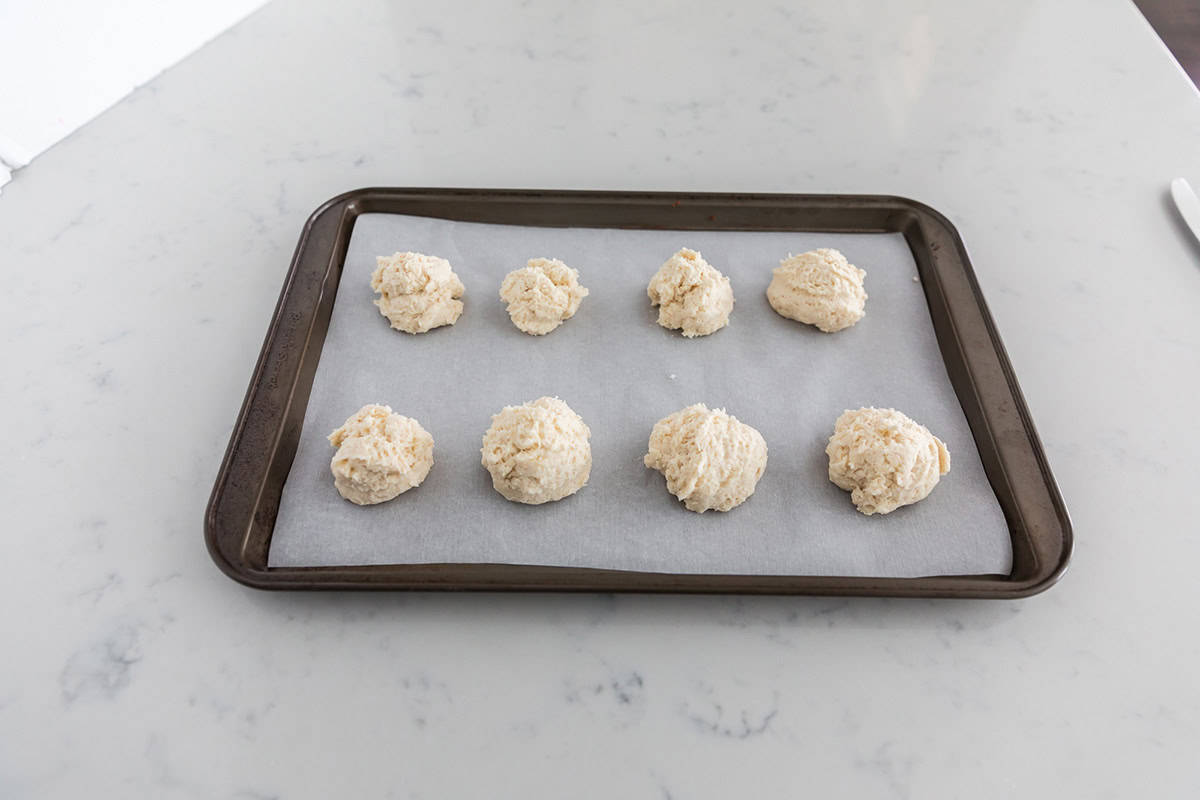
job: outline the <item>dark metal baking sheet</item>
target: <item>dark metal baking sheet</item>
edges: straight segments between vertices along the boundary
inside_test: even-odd
[[[385,588],[741,592],[1007,597],[1029,595],[1051,584],[1067,564],[1071,536],[1067,516],[956,233],[944,218],[921,204],[899,198],[785,195],[707,195],[416,189],[359,190],[331,201],[313,214],[302,237],[206,516],[206,538],[216,562],[235,579],[260,588]],[[946,367],[1012,534],[1013,568],[1010,574],[908,578],[820,577],[797,575],[688,575],[509,564],[434,564],[327,567],[267,567],[267,554],[283,485],[290,468],[354,220],[362,213],[412,214],[478,222],[561,227],[641,228],[716,231],[902,232],[915,258]]]

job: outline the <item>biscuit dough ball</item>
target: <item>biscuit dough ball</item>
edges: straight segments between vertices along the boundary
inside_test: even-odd
[[[950,469],[950,455],[944,443],[923,426],[896,410],[869,407],[845,411],[836,421],[834,433],[827,446],[830,480],[842,489],[850,491],[852,503],[864,514],[887,514],[899,507],[915,503],[925,498]]]
[[[815,326],[823,332],[831,333],[852,326],[864,316],[867,297],[863,283],[866,272],[850,264],[839,250],[823,248],[788,257],[780,262],[780,266],[773,271],[773,278],[767,290],[769,304],[782,316]]]
[[[381,313],[390,321],[391,327],[413,334],[422,333],[437,327],[454,324],[463,311],[463,303],[459,300],[464,294],[464,286],[446,259],[412,252],[398,252],[389,257],[377,257],[377,266],[372,275],[371,288],[381,296],[374,301]]]
[[[709,510],[727,511],[739,505],[752,495],[767,465],[767,446],[760,432],[720,409],[710,410],[703,404],[695,404],[674,413],[655,424],[649,440],[649,452],[644,458],[645,465],[661,472],[665,477],[668,490],[683,502],[687,509],[700,513]]]
[[[394,413],[389,406],[372,404],[363,407],[329,435],[328,440],[337,450],[330,463],[335,485],[342,497],[358,505],[367,505],[385,502],[421,484],[433,465],[434,439],[416,420]]]
[[[543,397],[519,406],[508,406],[492,417],[491,425],[483,437],[482,464],[490,473],[495,490],[511,501],[529,504],[540,504],[565,498],[582,488],[588,479],[592,462],[589,428],[566,403],[555,397]]]
[[[578,282],[579,272],[556,259],[536,258],[528,261],[526,267],[509,272],[500,287],[500,298],[507,303],[507,310],[514,325],[523,332],[533,335],[546,335],[576,313],[583,298],[590,292]]]
[[[659,306],[658,324],[669,329],[680,329],[685,337],[709,335],[728,324],[734,301],[734,297],[729,279],[705,261],[699,252],[684,247],[664,263],[649,283],[647,292],[653,306]]]

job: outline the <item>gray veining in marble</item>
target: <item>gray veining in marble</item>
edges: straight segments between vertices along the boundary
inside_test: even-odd
[[[0,797],[564,797],[692,798],[746,791],[748,775],[762,795],[884,797],[1142,796],[1193,797],[1200,782],[1197,608],[1200,604],[1195,402],[1200,392],[1200,253],[1165,200],[1170,177],[1200,178],[1200,100],[1130,3],[1120,0],[788,4],[655,2],[490,4],[277,0],[21,170],[0,197],[0,332],[8,455],[0,464],[7,571],[0,597],[7,647],[0,663]],[[330,196],[363,185],[398,185],[886,193],[913,196],[947,213],[962,233],[1073,514],[1078,536],[1074,566],[1058,588],[1023,602],[580,596],[263,594],[234,585],[211,565],[201,539],[202,512],[299,230],[310,211]]]

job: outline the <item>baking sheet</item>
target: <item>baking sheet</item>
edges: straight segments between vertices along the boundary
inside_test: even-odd
[[[291,471],[284,487],[269,556],[270,567],[454,562],[542,564],[676,573],[837,575],[891,577],[1007,573],[1012,563],[1008,529],[943,366],[911,253],[901,234],[842,234],[642,231],[505,226],[369,213],[356,222]],[[893,405],[941,436],[952,453],[953,469],[925,501],[884,516],[863,517],[827,478],[824,446],[842,409]],[[769,446],[769,464],[753,498],[729,513],[692,514],[666,492],[662,476],[641,464],[654,422],[694,401],[723,408],[761,431]],[[537,507],[510,503],[494,492],[478,458],[482,435],[498,409],[545,395],[559,395],[579,413],[592,430],[593,468],[588,486],[569,499]],[[365,403],[378,402],[419,420],[435,437],[435,466],[422,486],[378,507],[358,507],[342,500],[333,487],[326,434]],[[818,247],[836,247],[867,272],[867,316],[853,328],[831,336],[774,314],[764,292],[779,258]],[[466,287],[466,310],[456,325],[416,336],[393,331],[373,304],[368,280],[377,256],[410,249],[448,257]],[[690,341],[657,325],[644,288],[660,264],[681,246],[693,247],[731,279],[737,300],[729,328]],[[535,256],[559,257],[581,271],[581,282],[591,290],[575,317],[546,337],[529,337],[512,326],[497,291],[504,274]]]

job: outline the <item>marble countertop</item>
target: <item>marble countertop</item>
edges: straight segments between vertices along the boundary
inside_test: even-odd
[[[950,0],[800,4],[597,3],[492,5],[276,0],[15,174],[0,200],[0,256],[9,284],[0,297],[4,374],[0,396],[11,447],[1,463],[7,572],[0,593],[7,650],[0,662],[0,797],[711,797],[739,793],[865,797],[1064,797],[1193,796],[1200,783],[1200,682],[1197,460],[1200,444],[1200,254],[1165,199],[1170,177],[1200,178],[1200,97],[1126,0],[959,4]],[[233,584],[210,563],[200,534],[203,510],[301,225],[324,199],[360,185],[394,185],[879,193],[908,195],[946,212],[962,233],[1075,521],[1074,564],[1058,587],[1025,601],[262,593]]]

